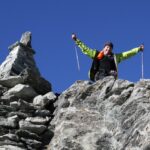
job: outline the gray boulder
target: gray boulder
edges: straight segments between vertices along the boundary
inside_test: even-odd
[[[11,95],[15,96],[19,98],[26,99],[30,99],[35,97],[36,95],[37,97],[37,94],[33,88],[28,85],[19,84],[10,89],[5,93],[3,94],[7,96],[7,95]]]
[[[11,133],[7,134],[6,134],[2,136],[0,136],[0,141],[3,141],[9,139],[7,140],[11,140],[14,141],[19,142],[19,140],[17,136],[13,134],[9,134]]]
[[[11,76],[4,78],[0,79],[0,84],[7,87],[11,88],[18,84],[23,84],[24,82],[23,78],[20,76]]]
[[[26,138],[35,140],[40,141],[41,139],[41,137],[36,134],[31,132],[27,130],[18,129],[20,130],[16,131],[16,136],[17,134],[19,138],[21,138],[28,139]]]
[[[47,93],[51,91],[52,89],[51,84],[46,80],[42,77],[38,75],[37,74],[35,71],[30,68],[25,68],[20,74],[20,75],[23,79],[25,84],[29,84],[30,85],[35,89],[37,93],[42,94],[42,95]]]
[[[19,110],[19,103],[16,101],[12,102],[10,102],[10,106],[13,108],[14,108],[15,111]]]
[[[19,125],[20,129],[29,131],[35,133],[39,135],[43,133],[46,129],[46,126],[44,125],[39,125],[33,124],[27,121],[21,120],[19,123]]]
[[[10,112],[8,115],[8,117],[11,117],[16,115],[20,118],[18,119],[24,119],[32,115],[33,114],[29,114],[18,111],[12,111],[14,112]],[[29,112],[29,111],[28,110],[28,112]]]
[[[49,116],[47,117],[51,116],[52,112],[48,111],[50,110],[43,109],[39,109],[35,111],[35,115],[37,116],[44,117]]]
[[[28,149],[32,149],[39,150],[42,148],[42,142],[35,140],[30,139],[26,138],[28,139],[22,138],[20,139],[26,144]]]
[[[29,112],[33,113],[35,110],[35,108],[32,103],[29,103],[21,99],[19,99],[18,104],[19,108],[22,112],[26,112],[29,113]]]
[[[17,128],[18,124],[18,116],[14,116],[6,118],[0,117],[0,126],[8,128]]]
[[[24,120],[30,122],[34,124],[40,125],[44,125],[48,123],[50,120],[50,118],[48,117],[45,118],[41,117],[28,117]]]
[[[0,150],[26,150],[26,148],[24,148],[16,146],[5,144],[7,145],[0,146]]]
[[[44,106],[51,104],[49,103],[54,103],[54,101],[55,101],[57,97],[56,96],[53,92],[50,92],[46,94],[42,96],[43,95],[40,95],[36,96],[33,100],[33,104],[36,106],[40,106],[42,108],[46,107]]]

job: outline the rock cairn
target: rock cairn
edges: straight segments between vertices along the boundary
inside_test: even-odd
[[[53,136],[53,133],[51,127],[49,124],[53,116],[54,107],[53,104],[56,101],[57,97],[52,91],[51,84],[42,77],[41,76],[39,71],[34,60],[33,56],[35,53],[31,46],[31,32],[25,32],[22,36],[20,42],[16,42],[16,43],[9,47],[10,52],[5,61],[1,64],[0,69],[0,150],[40,150],[45,149],[46,146],[50,141]]]

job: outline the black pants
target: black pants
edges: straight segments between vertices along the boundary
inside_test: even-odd
[[[107,76],[113,76],[116,80],[117,76],[117,72],[116,71],[112,71],[109,73],[105,73],[107,72],[100,70],[102,71],[98,71],[95,75],[94,80],[95,81],[102,79],[103,79]]]
[[[105,72],[102,70],[100,71],[99,71],[95,74],[94,81],[96,81],[104,78],[109,75],[105,73],[107,72]]]

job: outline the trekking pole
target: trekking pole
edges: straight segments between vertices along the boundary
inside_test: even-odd
[[[143,52],[142,50],[141,57],[141,62],[142,68],[141,66],[142,71],[141,69],[142,73],[142,79],[144,79],[144,57]]]
[[[78,54],[76,44],[75,46],[75,50],[77,63],[78,71],[80,71],[80,64]]]

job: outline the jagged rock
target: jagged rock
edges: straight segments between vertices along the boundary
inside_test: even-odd
[[[32,103],[29,103],[21,99],[20,98],[18,103],[20,110],[24,112],[29,112],[27,113],[31,112],[34,112],[35,110],[35,109]]]
[[[9,89],[5,87],[1,85],[0,85],[0,96],[4,95],[2,94],[4,93]]]
[[[12,95],[10,95],[6,94],[7,92],[6,90],[5,94],[6,95],[1,96],[0,100],[1,102],[1,104],[5,105],[9,105],[11,101],[12,102],[18,100],[18,98],[16,96]]]
[[[48,145],[49,144],[49,140],[50,142],[51,140],[54,135],[54,133],[51,128],[50,128],[46,129],[46,130],[42,135],[42,139],[41,140],[43,144],[44,145]]]
[[[46,92],[50,92],[52,90],[51,88],[51,84],[46,80],[40,76],[36,74],[38,73],[34,72],[35,71],[29,68],[25,68],[21,73],[20,75],[23,79],[25,84],[29,84],[30,85],[35,89],[37,93],[42,94],[42,95],[48,93]]]
[[[3,135],[8,134],[8,129],[0,125],[0,135]]]
[[[28,139],[26,138],[30,139],[34,139],[38,141],[41,141],[41,137],[34,133],[29,132],[31,131],[23,130],[18,130],[17,132],[16,130],[16,134],[20,137],[18,138],[23,138]]]
[[[37,150],[41,150],[42,146],[42,143],[41,142],[36,140],[28,139],[21,138],[21,140],[25,143],[26,143],[27,146],[29,150],[33,150],[33,149]]]
[[[0,116],[7,116],[8,112],[5,110],[0,110]]]
[[[0,146],[0,150],[26,150],[26,148],[16,146],[5,144],[7,145]]]
[[[42,95],[39,95],[37,96],[33,99],[33,103],[35,106],[43,106],[44,104],[43,104],[44,102],[43,102],[43,96]],[[47,100],[47,99],[46,100]],[[47,102],[47,101],[46,101]]]
[[[10,102],[10,106],[13,108],[14,108],[15,111],[19,110],[19,103],[16,101],[12,102]]]
[[[2,117],[6,116],[11,112],[16,110],[16,109],[10,106],[4,105],[0,105],[0,116],[4,116]]]
[[[42,117],[51,116],[51,112],[48,110],[43,110],[45,109],[41,110],[40,109],[35,111],[35,115],[38,116]]]
[[[46,129],[46,126],[44,125],[36,125],[31,123],[27,121],[21,120],[19,123],[19,125],[20,129],[27,130],[31,132],[35,133],[39,135],[43,133]]]
[[[32,38],[31,40],[32,36],[31,38],[31,32],[25,32],[24,34],[23,32],[22,38],[21,36],[20,42],[24,45],[31,48],[32,46],[31,47],[31,42]]]
[[[54,103],[55,99],[56,101],[56,95],[52,92],[50,92],[44,95],[45,96],[39,95],[33,99],[33,104],[36,106],[41,106],[39,107],[43,108],[50,104],[50,103]]]
[[[9,134],[11,133],[7,134],[6,134],[2,136],[0,136],[0,141],[11,140],[17,142],[19,142],[19,140],[17,136],[13,134]]]
[[[47,124],[49,122],[50,118],[46,117],[47,118],[39,117],[28,117],[24,120],[30,122],[34,124],[43,125]]]
[[[55,101],[57,97],[53,92],[50,92],[46,93],[43,97],[43,98],[48,99],[51,103],[55,102]]]
[[[11,116],[13,117],[4,118],[0,117],[0,126],[6,127],[11,129],[12,128],[16,128],[18,124],[18,116]]]
[[[14,111],[16,112],[10,112],[8,115],[8,117],[11,117],[16,115],[20,118],[18,119],[24,119],[28,117],[32,116],[32,114],[27,113],[29,114],[21,112],[17,111],[18,112]]]
[[[56,102],[54,105],[55,107],[59,107],[57,109],[61,108],[65,108],[69,107],[70,103],[70,102],[74,102],[75,97],[78,91],[79,93],[77,94],[82,94],[83,96],[83,97],[89,94],[90,90],[89,89],[89,93],[87,89],[87,94],[85,88],[86,86],[86,90],[91,84],[91,82],[87,81],[78,81],[74,84],[68,89],[62,93],[59,97],[59,99],[60,99],[62,100],[57,101]],[[78,86],[79,85],[81,86]],[[92,90],[91,91],[92,93]]]
[[[16,110],[12,107],[7,105],[0,105],[0,111],[3,110],[7,110],[5,111],[10,112]]]
[[[5,93],[3,94],[7,96],[12,95],[16,97],[26,99],[30,99],[36,96],[37,96],[37,94],[34,90],[33,88],[28,85],[19,84],[9,90]]]
[[[23,84],[24,82],[23,78],[20,76],[11,76],[4,78],[0,79],[0,84],[6,87],[12,88],[13,87],[18,84]]]
[[[125,80],[115,80],[111,77],[107,77],[94,83],[91,83],[87,81],[78,81],[60,95],[58,100],[55,105],[57,106],[54,115],[55,115],[51,123],[54,128],[54,136],[51,141],[49,146],[49,150],[59,150],[63,149],[68,150],[72,149],[77,150],[95,150],[99,149],[116,150],[125,150],[133,149],[140,150],[149,148],[150,130],[149,126],[150,122],[149,118],[150,116],[149,112],[150,110],[150,80],[143,80],[137,83],[133,83]]]

